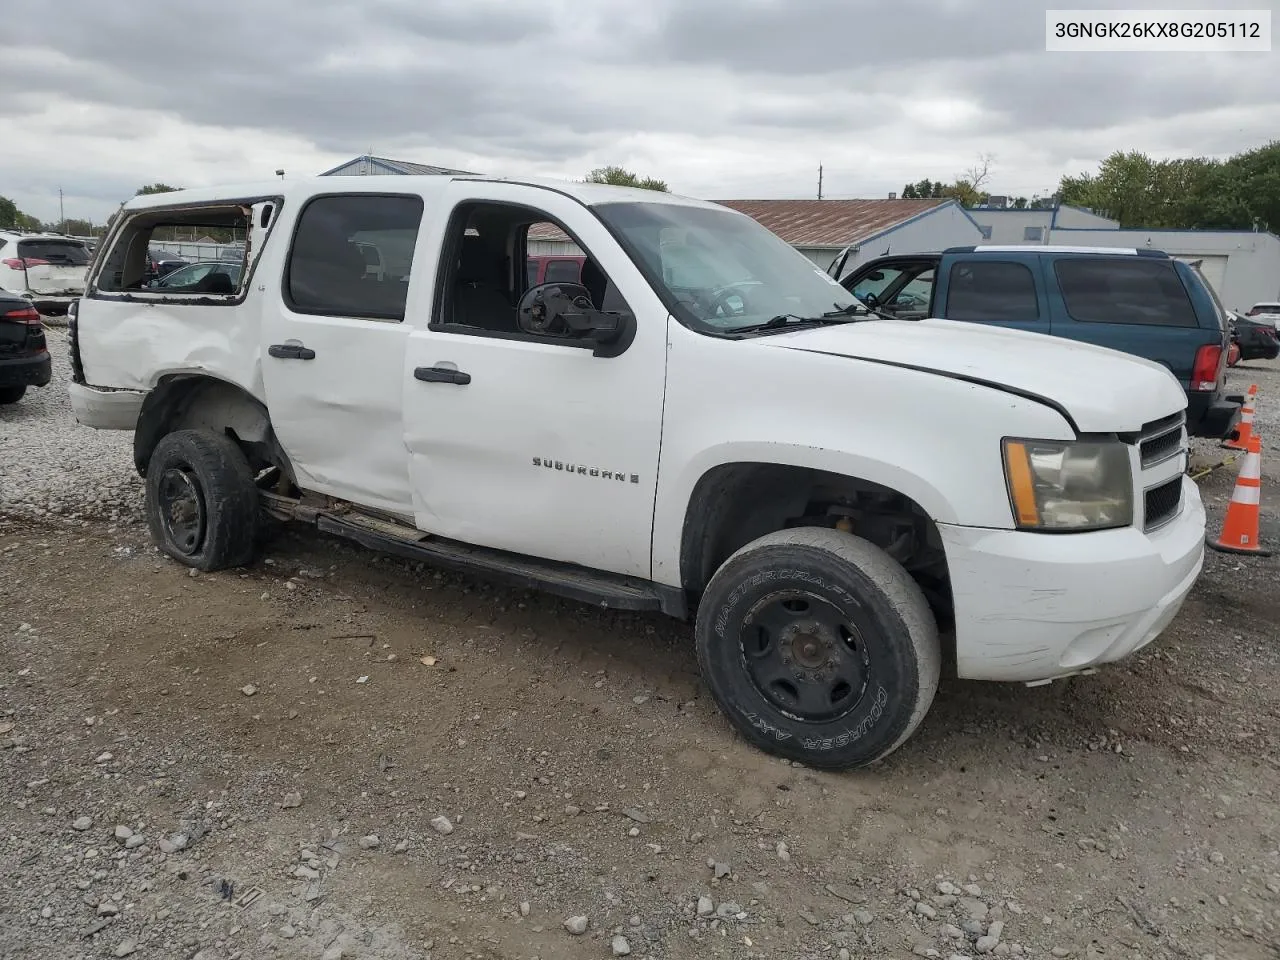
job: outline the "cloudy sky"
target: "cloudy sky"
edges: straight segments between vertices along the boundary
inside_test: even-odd
[[[676,192],[713,199],[815,196],[818,164],[824,165],[827,197],[877,197],[923,177],[953,179],[982,154],[993,155],[991,191],[1027,195],[1052,190],[1061,175],[1089,169],[1114,149],[1139,149],[1158,156],[1227,155],[1280,137],[1280,54],[1046,54],[1044,6],[1023,0],[600,0],[227,0],[161,5],[61,0],[51,7],[28,4],[23,16],[4,16],[5,52],[0,62],[0,192],[43,220],[56,220],[61,186],[68,216],[101,220],[140,185],[158,180],[188,186],[313,174],[363,153],[495,173],[580,178],[595,165],[618,164],[668,181]],[[1077,0],[1053,7],[1211,7],[1211,3]],[[1227,1],[1222,6],[1277,10],[1280,0]]]

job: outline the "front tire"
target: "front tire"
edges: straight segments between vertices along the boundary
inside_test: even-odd
[[[146,481],[146,510],[152,538],[163,552],[187,566],[206,571],[246,565],[254,558],[261,517],[258,493],[246,456],[230,437],[200,430],[181,430],[165,435],[154,448],[148,467]]]
[[[922,590],[895,560],[866,540],[828,528],[799,528],[775,532],[755,540],[731,556],[714,575],[700,603],[695,631],[700,669],[713,695],[734,726],[751,742],[768,752],[819,768],[837,769],[863,766],[884,758],[904,742],[921,722],[935,695],[941,670],[941,651],[936,623]]]
[[[17,403],[25,394],[27,388],[24,384],[19,386],[5,387],[0,388],[0,405],[7,405]]]

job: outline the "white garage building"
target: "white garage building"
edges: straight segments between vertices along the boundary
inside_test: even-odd
[[[1273,301],[1280,298],[1280,238],[1270,233],[1255,231],[1165,230],[1120,229],[1119,223],[1078,207],[1062,205],[1055,208],[1033,209],[970,208],[967,212],[981,227],[984,243],[1046,245],[1158,249],[1184,261],[1196,263],[1228,309],[1243,312],[1258,301]]]

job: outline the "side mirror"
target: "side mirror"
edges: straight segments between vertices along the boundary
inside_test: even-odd
[[[530,287],[521,298],[517,308],[518,323],[522,332],[542,336],[554,336],[580,339],[595,344],[594,355],[606,357],[616,356],[625,350],[635,336],[635,317],[627,312],[606,312],[596,309],[586,287],[578,283],[549,282]]]

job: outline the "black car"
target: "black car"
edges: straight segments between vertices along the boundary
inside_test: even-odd
[[[1274,326],[1269,322],[1256,320],[1244,315],[1233,312],[1230,316],[1233,340],[1239,349],[1238,360],[1273,359],[1280,355],[1280,339]]]
[[[0,291],[0,405],[13,404],[20,400],[29,386],[45,386],[51,381],[51,358],[48,352],[41,317],[31,302],[7,292]]]

